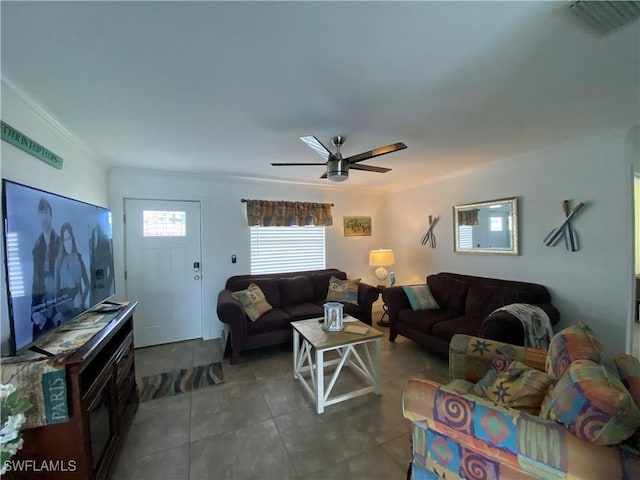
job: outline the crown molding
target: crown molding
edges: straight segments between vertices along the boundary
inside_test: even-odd
[[[57,134],[69,143],[81,149],[94,158],[98,158],[94,151],[78,137],[68,129],[52,114],[24,90],[3,74],[1,80],[3,89],[7,88],[13,92],[28,108],[36,117]]]

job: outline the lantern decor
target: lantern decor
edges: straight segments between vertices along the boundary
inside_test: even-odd
[[[335,332],[342,331],[344,327],[343,318],[343,304],[338,302],[328,302],[323,305],[324,307],[324,330],[329,331]]]

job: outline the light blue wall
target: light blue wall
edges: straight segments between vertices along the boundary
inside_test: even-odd
[[[386,224],[391,236],[391,246],[396,253],[396,272],[400,283],[424,282],[426,274],[444,271],[541,283],[550,289],[554,303],[561,313],[560,328],[581,320],[586,321],[603,341],[611,352],[624,352],[630,349],[630,326],[632,311],[633,247],[632,162],[625,144],[626,130],[592,137],[494,162],[462,174],[389,195],[389,209],[393,211]],[[520,256],[499,256],[483,254],[454,254],[452,205],[519,196]],[[579,252],[568,252],[562,242],[551,248],[543,244],[544,236],[565,218],[560,203],[565,199],[584,202],[588,204],[571,222],[579,236],[581,247]],[[437,249],[420,246],[419,239],[427,224],[428,214],[440,215],[441,219],[436,228]]]

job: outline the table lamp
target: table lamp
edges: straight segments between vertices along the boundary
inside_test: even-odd
[[[375,271],[375,275],[377,279],[381,281],[385,281],[389,277],[389,273],[385,267],[388,266],[393,265],[395,262],[393,251],[390,249],[380,249],[378,250],[371,250],[369,254],[369,265],[373,267],[378,267]]]

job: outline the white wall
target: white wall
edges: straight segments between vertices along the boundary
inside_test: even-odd
[[[95,156],[49,114],[16,88],[3,80],[1,86],[1,118],[8,124],[63,158],[63,168],[59,170],[24,152],[6,142],[1,141],[1,150],[0,173],[3,178],[90,203],[108,207],[108,167]],[[5,271],[2,267],[2,273],[0,334],[3,355],[7,352],[6,343],[9,333],[8,313],[6,299]]]
[[[424,282],[426,274],[444,271],[533,282],[545,285],[550,289],[554,305],[561,311],[560,329],[581,320],[587,322],[611,352],[629,351],[631,339],[627,338],[632,306],[633,251],[633,204],[631,160],[625,147],[625,132],[617,131],[497,161],[459,175],[389,195],[389,209],[394,212],[387,222],[392,247],[396,253],[396,272],[400,283]],[[519,196],[520,256],[509,256],[453,253],[452,205],[502,198]],[[562,241],[551,249],[543,244],[544,236],[565,218],[560,203],[565,199],[584,202],[588,204],[571,222],[579,236],[580,252],[567,252]],[[440,215],[441,219],[435,229],[437,249],[420,246],[419,240],[426,227],[428,214]]]
[[[5,141],[1,142],[1,171],[2,177],[21,183],[90,203],[108,207],[108,165],[101,161],[49,114],[23,94],[3,81],[2,86],[2,120],[63,158],[63,168],[59,170],[20,150]]]
[[[125,299],[124,263],[124,229],[122,218],[124,198],[185,200],[201,201],[202,223],[203,316],[203,335],[205,339],[219,337],[222,329],[216,313],[217,294],[223,289],[228,276],[250,273],[250,249],[249,230],[246,220],[246,204],[240,202],[242,198],[255,199],[324,202],[333,204],[334,225],[326,229],[326,265],[344,270],[350,278],[362,278],[363,282],[377,284],[368,263],[368,250],[386,247],[387,229],[384,224],[383,195],[368,192],[281,183],[219,178],[125,169],[114,169],[111,175],[110,187],[113,218],[115,266],[117,276],[116,288],[121,298]],[[345,216],[372,216],[372,235],[368,237],[343,237],[343,218]],[[231,257],[234,253],[237,257],[237,264],[231,264]]]

